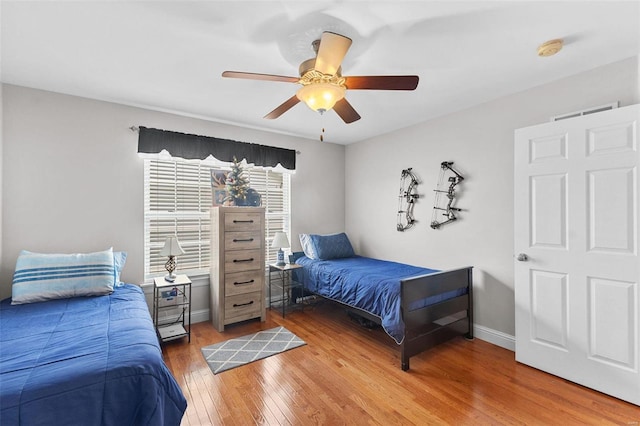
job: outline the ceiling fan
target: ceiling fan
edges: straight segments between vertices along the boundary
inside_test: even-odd
[[[312,43],[313,48],[316,53],[316,57],[305,61],[300,65],[299,70],[300,77],[292,77],[266,74],[230,71],[222,72],[223,77],[297,83],[303,85],[295,94],[264,117],[271,120],[277,118],[301,101],[305,102],[312,110],[323,113],[333,108],[345,123],[352,123],[362,118],[345,98],[346,90],[415,90],[418,84],[419,77],[414,75],[392,76],[341,76],[341,63],[352,43],[350,38],[331,32],[323,32],[321,38]]]

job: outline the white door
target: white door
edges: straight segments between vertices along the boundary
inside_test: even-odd
[[[516,360],[534,367],[613,396],[640,405],[639,341],[640,331],[640,305],[639,301],[640,261],[638,256],[639,218],[638,200],[640,196],[638,135],[640,116],[639,105],[516,130],[515,135],[515,252]]]

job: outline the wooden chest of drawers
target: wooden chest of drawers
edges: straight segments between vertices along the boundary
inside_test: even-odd
[[[263,322],[265,318],[264,288],[265,284],[265,262],[264,208],[250,207],[217,207],[211,209],[211,270],[210,283],[212,323],[219,332],[225,331],[223,326],[241,321],[260,317]]]

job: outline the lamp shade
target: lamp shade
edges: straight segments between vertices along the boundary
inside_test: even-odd
[[[176,236],[169,236],[165,241],[164,246],[160,252],[160,256],[176,256],[185,254],[184,250],[182,249]]]
[[[286,248],[290,247],[290,244],[287,236],[285,232],[276,232],[271,247],[280,249],[282,248]]]
[[[344,98],[346,90],[345,87],[336,84],[328,83],[313,83],[304,86],[299,89],[296,94],[298,99],[306,103],[308,107],[315,111],[324,112],[333,108],[336,102]]]

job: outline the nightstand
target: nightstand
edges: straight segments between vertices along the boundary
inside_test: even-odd
[[[302,288],[302,284],[293,280],[291,275],[292,271],[301,268],[302,266],[295,263],[282,265],[272,264],[269,265],[269,308],[271,309],[273,305],[281,304],[283,318],[285,317],[286,311],[299,305],[296,301],[292,300],[291,295],[291,290],[294,288]],[[275,286],[281,288],[282,294],[282,299],[278,302],[272,302],[272,282],[275,281]],[[277,274],[276,280],[272,280],[272,274]]]
[[[184,337],[186,336],[190,343],[191,313],[191,282],[187,275],[177,275],[175,281],[171,282],[166,281],[163,277],[154,278],[154,289],[153,306],[154,322],[160,343]],[[161,311],[164,315],[160,316]]]

